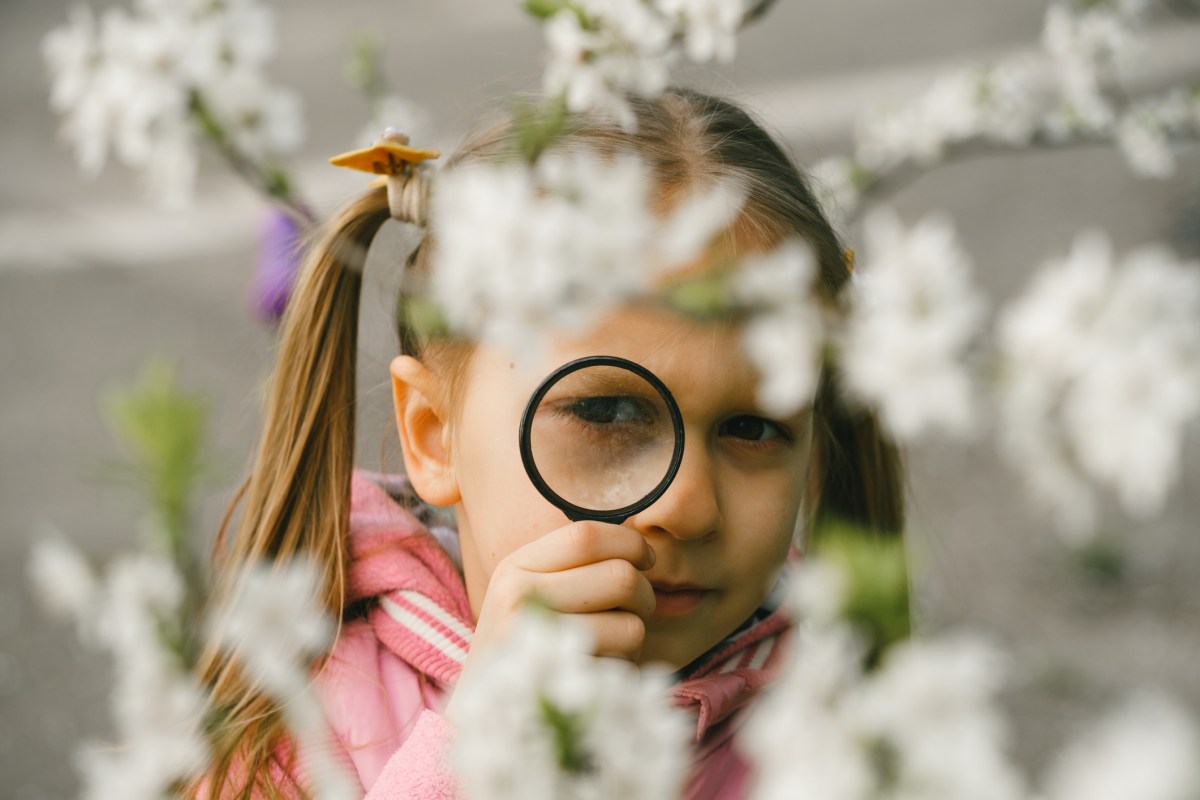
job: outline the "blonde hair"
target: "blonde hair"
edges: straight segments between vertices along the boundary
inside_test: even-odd
[[[283,319],[277,362],[271,381],[264,426],[250,474],[229,509],[214,558],[218,599],[232,567],[257,559],[286,559],[302,553],[324,567],[324,604],[337,619],[344,617],[350,486],[354,444],[356,331],[362,265],[371,240],[389,215],[387,192],[379,187],[355,199],[334,216],[311,249]],[[818,293],[834,305],[848,277],[841,244],[800,172],[770,135],[735,104],[689,90],[673,89],[656,99],[631,98],[637,127],[631,132],[589,116],[573,116],[556,147],[587,146],[603,154],[633,151],[643,158],[655,176],[660,209],[669,209],[687,190],[721,180],[733,180],[747,192],[744,207],[729,232],[734,239],[769,246],[796,235],[810,243],[819,263]],[[904,525],[900,457],[870,414],[842,402],[835,373],[826,369],[814,406],[815,521],[837,517],[897,536]],[[221,755],[209,776],[211,795],[250,797],[255,790],[274,797],[281,792],[281,766],[275,760],[284,732],[277,705],[240,675],[235,657],[214,651],[206,653],[201,670],[225,716],[219,733]],[[430,339],[400,313],[398,334],[402,350],[451,371],[452,387],[470,354],[469,343]],[[468,142],[446,166],[511,156],[515,147],[511,123],[491,127]],[[435,241],[431,230],[409,259],[408,268],[419,274],[430,269]],[[239,501],[243,511],[231,538],[224,535]]]

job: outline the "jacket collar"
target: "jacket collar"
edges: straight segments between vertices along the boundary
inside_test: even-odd
[[[368,616],[378,638],[399,657],[442,686],[449,689],[457,681],[472,639],[473,620],[459,567],[421,521],[403,505],[412,494],[393,476],[386,476],[388,492],[377,481],[385,477],[357,471],[352,478],[350,534],[351,565],[348,586],[348,603],[368,598],[379,598]],[[772,678],[781,659],[790,624],[783,609],[775,609],[738,630],[680,672],[672,693],[676,706],[694,711],[697,720],[696,741],[703,741],[707,732],[746,704]]]

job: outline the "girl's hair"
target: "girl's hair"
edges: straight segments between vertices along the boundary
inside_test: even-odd
[[[324,567],[324,605],[340,620],[344,614],[350,486],[355,436],[355,373],[357,316],[362,268],[371,239],[389,216],[386,190],[378,187],[353,200],[334,217],[312,247],[283,319],[277,363],[271,382],[264,427],[250,475],[235,497],[218,538],[214,572],[227,583],[235,567],[258,558],[282,560],[302,554]],[[735,241],[767,248],[797,236],[811,245],[819,265],[818,295],[834,307],[849,277],[842,245],[799,171],[777,143],[746,112],[726,101],[688,90],[672,89],[656,99],[630,98],[637,126],[632,131],[583,115],[573,117],[555,147],[588,147],[602,155],[633,151],[645,161],[656,180],[658,209],[665,212],[692,190],[728,180],[744,190],[745,202],[729,233]],[[866,526],[884,535],[899,535],[903,525],[902,473],[898,451],[885,437],[872,414],[844,403],[835,371],[825,369],[814,404],[814,445],[811,489],[817,499],[809,514],[812,525],[835,519]],[[281,765],[274,762],[283,732],[278,706],[241,676],[234,656],[208,652],[201,668],[225,717],[220,731],[222,755],[209,777],[212,795],[249,797],[254,789],[276,795]],[[401,316],[398,333],[402,351],[432,361],[458,384],[470,353],[469,343],[425,338]],[[475,135],[447,165],[509,157],[514,151],[513,127],[506,122]],[[434,239],[429,232],[409,258],[408,268],[416,273],[429,270]],[[232,538],[225,535],[237,504],[243,509]],[[221,583],[215,597],[233,588]]]

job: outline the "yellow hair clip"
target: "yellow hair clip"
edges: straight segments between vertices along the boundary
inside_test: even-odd
[[[422,162],[440,157],[440,151],[418,149],[409,146],[409,137],[389,128],[373,146],[341,154],[330,159],[332,165],[366,172],[381,176],[371,183],[373,188],[381,184],[386,184],[390,214],[393,218],[421,226],[425,226],[428,203],[429,184],[422,170],[416,169]]]
[[[844,248],[843,258],[845,266],[848,273],[853,273],[855,265],[855,251],[851,248]]]
[[[389,130],[371,147],[340,154],[330,159],[332,165],[385,176],[398,175],[404,172],[409,165],[415,165],[427,160],[439,158],[441,151],[413,148],[408,145],[408,136]]]

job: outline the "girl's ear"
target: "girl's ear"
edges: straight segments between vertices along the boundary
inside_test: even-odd
[[[450,408],[446,382],[414,357],[402,355],[396,357],[390,364],[396,420],[402,447],[406,473],[415,491],[425,502],[439,506],[452,506],[461,499],[453,467],[450,443]]]

